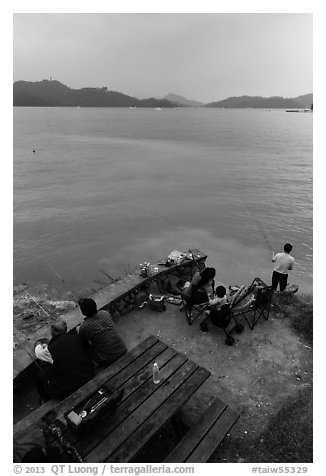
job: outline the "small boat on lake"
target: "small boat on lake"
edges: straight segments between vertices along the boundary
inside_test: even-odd
[[[286,112],[291,112],[302,113],[311,112],[311,109],[307,108],[300,108],[296,109],[287,109]]]

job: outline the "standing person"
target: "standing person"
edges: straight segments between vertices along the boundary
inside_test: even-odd
[[[85,343],[89,346],[91,358],[100,366],[107,366],[115,361],[128,351],[116,329],[114,323],[110,315],[107,311],[103,310],[98,311],[97,306],[94,300],[90,298],[83,298],[85,299],[80,299],[78,303],[82,314],[85,316],[85,321],[80,325],[79,334],[84,343]]]
[[[52,337],[48,344],[48,350],[53,361],[52,365],[49,362],[46,370],[43,366],[43,370],[38,377],[38,388],[42,400],[47,400],[50,398],[64,398],[73,392],[88,381],[94,376],[94,368],[87,349],[77,333],[67,333],[67,326],[66,322],[60,319],[55,322],[51,326],[51,333]]]
[[[284,291],[287,285],[288,275],[288,271],[293,269],[294,259],[290,254],[293,247],[289,242],[284,245],[284,253],[272,253],[272,260],[275,264],[272,276],[272,287],[273,291],[276,291],[279,284],[280,291]]]

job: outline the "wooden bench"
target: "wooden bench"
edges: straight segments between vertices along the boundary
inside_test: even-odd
[[[19,442],[22,436],[38,428],[46,426],[45,421],[55,420],[61,424],[64,438],[77,449],[82,458],[88,463],[110,462],[119,463],[133,462],[136,457],[165,424],[176,416],[180,409],[209,377],[210,372],[155,337],[149,336],[137,346],[105,369],[82,387],[54,406],[51,415],[47,414],[54,402],[48,402],[14,425],[14,437]],[[103,416],[90,431],[76,433],[67,426],[65,415],[73,409],[89,401],[91,396],[106,384],[117,390],[124,390],[124,394],[115,411]],[[152,371],[154,362],[159,364],[161,381],[157,384],[153,383]]]
[[[168,463],[202,463],[207,462],[210,457],[236,422],[240,415],[234,410],[229,407],[218,398],[213,401],[198,423],[191,428],[163,462]]]

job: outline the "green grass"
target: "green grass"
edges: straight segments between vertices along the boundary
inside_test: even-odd
[[[303,390],[296,399],[289,399],[272,421],[265,432],[260,436],[259,441],[254,443],[252,450],[254,460],[265,462],[290,462],[305,463],[312,462],[313,458],[313,445],[312,436],[313,432],[312,423],[312,390],[311,388]]]
[[[253,457],[257,462],[257,456],[261,462],[288,462],[307,463],[313,461],[313,430],[312,405],[313,401],[311,388],[306,388],[299,393],[297,398],[288,400],[279,412],[273,419],[265,432],[260,436],[259,441],[254,443],[252,449]]]
[[[221,447],[211,459],[211,462],[235,462],[258,463],[309,463],[313,462],[313,447],[312,388],[304,388],[296,398],[289,398],[285,403],[281,409],[270,422],[268,426],[256,439],[251,441],[246,438],[241,439],[235,438],[225,439]]]
[[[281,294],[275,295],[274,301],[278,309],[282,310],[284,316],[289,319],[289,321],[293,329],[304,339],[311,345],[313,341],[313,299],[311,295],[288,295],[279,293]]]

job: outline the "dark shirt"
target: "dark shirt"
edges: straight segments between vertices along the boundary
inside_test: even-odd
[[[209,301],[208,300],[208,292],[212,293],[214,289],[214,281],[201,285],[201,272],[196,272],[193,277],[189,286],[184,290],[184,294],[192,304],[197,304]]]
[[[101,310],[94,316],[90,317],[86,317],[80,328],[79,333],[80,336],[84,342],[89,344],[91,357],[99,364],[103,363],[108,364],[113,362],[127,352],[127,348],[116,330],[114,323],[109,313],[105,310]]]
[[[199,285],[201,278],[200,272],[196,272],[193,277],[189,286],[184,290],[184,294],[188,297],[190,298],[195,291],[199,288]]]
[[[66,333],[57,335],[51,339],[48,345],[48,349],[51,354],[53,361],[51,376],[49,382],[49,391],[51,396],[59,398],[65,397],[90,380],[94,375],[94,368],[88,352],[78,334],[73,333],[71,334]]]

